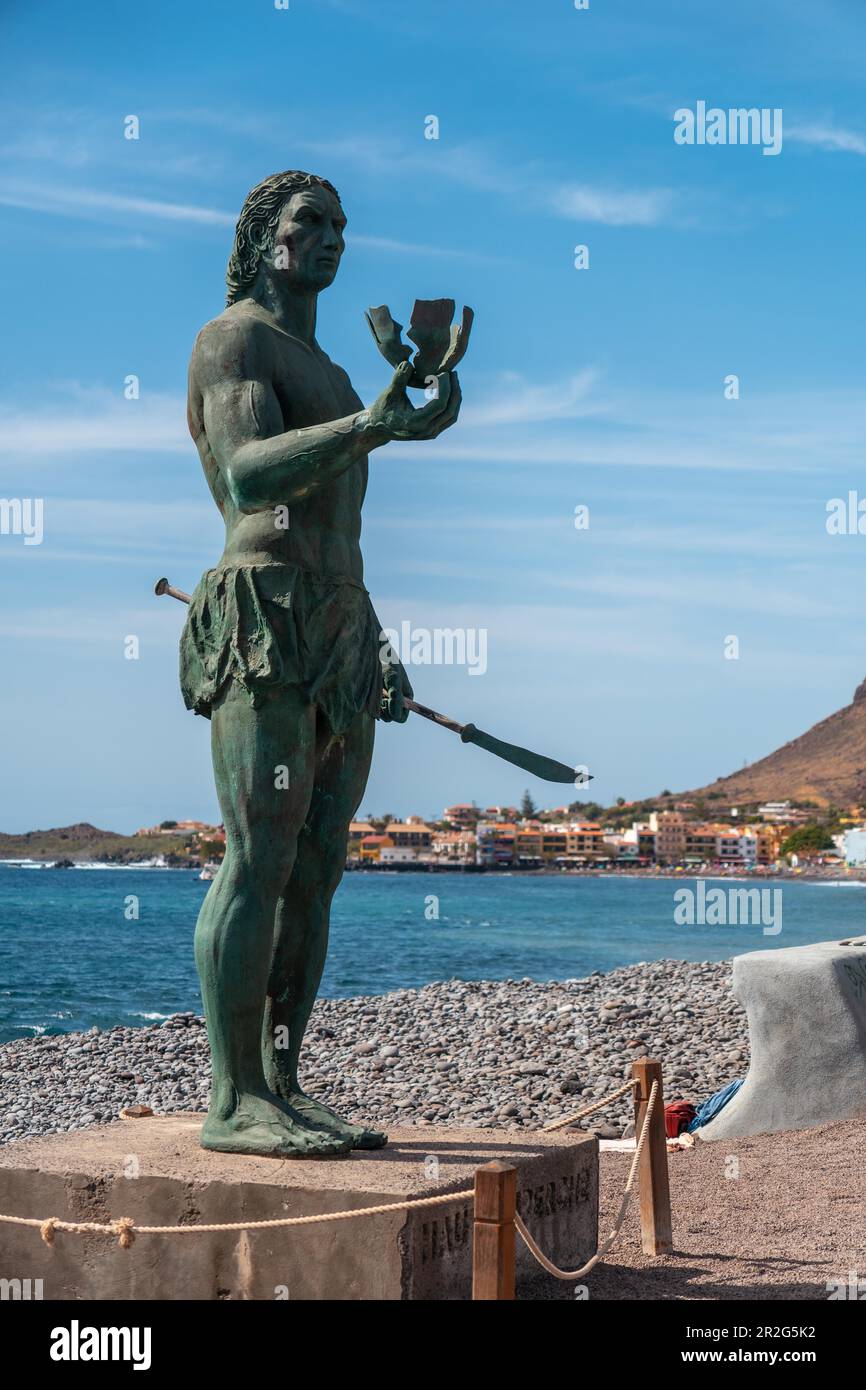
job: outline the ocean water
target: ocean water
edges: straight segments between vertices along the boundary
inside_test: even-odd
[[[695,880],[490,874],[360,873],[347,874],[334,900],[329,954],[321,992],[330,997],[380,993],[455,977],[564,979],[658,958],[719,960],[747,950],[772,949],[864,933],[866,886],[850,883],[787,881],[780,885],[758,880],[750,886],[782,888],[782,931],[765,936],[760,926],[676,926],[673,892]],[[57,870],[0,866],[0,1040],[120,1024],[145,1026],[175,1012],[202,1008],[193,958],[193,936],[197,912],[208,886],[189,871],[117,869]],[[127,918],[130,897],[138,898],[138,918]]]

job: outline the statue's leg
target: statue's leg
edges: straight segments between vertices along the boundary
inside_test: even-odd
[[[387,1135],[344,1120],[331,1109],[303,1092],[298,1079],[298,1061],[303,1037],[318,990],[327,952],[331,900],[344,871],[349,826],[362,798],[370,766],[375,720],[362,712],[343,737],[334,737],[323,719],[319,725],[314,786],[306,827],[300,836],[293,872],[278,903],[275,922],[274,954],[262,1039],[265,1072],[269,1085],[309,1122],[324,1132],[347,1140],[356,1148],[378,1148],[387,1142]]]
[[[206,1149],[280,1156],[323,1156],[347,1152],[350,1145],[316,1131],[267,1087],[262,1065],[260,1039],[272,950],[274,917],[277,901],[294,863],[298,833],[305,820],[311,797],[315,765],[315,711],[294,689],[282,690],[254,710],[243,688],[234,682],[212,716],[212,746],[216,786],[226,830],[226,856],[203,904],[195,933],[195,955],[201,983],[213,1066],[212,1099],[201,1142]]]

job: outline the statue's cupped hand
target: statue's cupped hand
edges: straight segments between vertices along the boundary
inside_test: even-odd
[[[372,404],[368,411],[371,425],[381,428],[391,440],[427,440],[435,438],[457,420],[462,397],[457,372],[447,371],[435,376],[436,394],[425,406],[415,408],[408,396],[406,387],[414,369],[408,361],[398,366],[389,385]]]

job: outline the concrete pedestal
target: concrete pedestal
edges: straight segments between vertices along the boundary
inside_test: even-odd
[[[754,952],[735,957],[733,964],[733,992],[747,1010],[752,1060],[744,1084],[715,1120],[696,1132],[702,1140],[724,1140],[766,1132],[805,1128],[866,1114],[866,939],[852,940]]]
[[[392,1130],[388,1148],[339,1160],[289,1161],[210,1153],[199,1148],[200,1114],[124,1120],[83,1131],[0,1147],[0,1212],[15,1215],[105,1222],[126,1215],[145,1225],[201,1224],[266,1219],[348,1209],[472,1188],[475,1168],[495,1158],[518,1166],[518,1209],[543,1250],[562,1267],[575,1268],[597,1248],[598,1152],[596,1139],[576,1134],[479,1131],[430,1127]],[[0,1225],[0,1279],[42,1279],[44,1299],[226,1299],[351,1300],[468,1299],[471,1291],[472,1201],[462,1199],[433,1208],[264,1231],[138,1237],[130,1249],[121,1249],[114,1238],[57,1232],[54,1247],[45,1246],[37,1229]],[[573,1290],[541,1271],[517,1239],[518,1296],[573,1297]]]

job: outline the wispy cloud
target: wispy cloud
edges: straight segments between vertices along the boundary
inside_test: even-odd
[[[170,570],[183,566],[187,580],[219,552],[225,526],[215,506],[205,495],[200,501],[177,500],[152,502],[136,494],[124,502],[101,498],[73,498],[48,495],[44,497],[44,538],[39,548],[0,543],[0,563],[30,563],[32,567],[65,564],[143,566],[152,572],[151,586],[163,564]],[[201,486],[200,476],[191,462],[189,477],[190,486]]]
[[[428,446],[438,458],[485,465],[501,470],[504,465],[653,469],[823,475],[834,480],[826,485],[840,490],[857,484],[861,463],[863,430],[866,426],[866,405],[857,391],[820,391],[768,395],[754,404],[723,402],[719,396],[682,391],[648,393],[611,385],[594,397],[589,390],[595,374],[576,376],[571,402],[566,381],[542,386],[529,385],[509,403],[507,390],[485,402],[477,413],[469,406],[458,427]],[[388,457],[418,461],[417,446],[391,444]],[[549,427],[543,431],[515,428],[543,419]],[[584,422],[567,431],[556,425],[571,417]],[[507,426],[500,435],[495,427],[500,423]]]
[[[131,633],[151,647],[171,647],[177,644],[176,619],[174,625],[165,622],[166,612],[157,608],[101,610],[91,615],[81,608],[45,606],[41,608],[17,609],[13,620],[0,621],[0,636],[18,641],[91,643],[112,644],[121,653],[126,636]]]
[[[452,442],[445,435],[430,446],[438,458],[501,468],[508,463],[525,468],[546,465],[569,468],[642,469],[665,469],[695,471],[799,473],[812,471],[818,465],[794,464],[784,456],[772,457],[757,447],[747,454],[733,442],[720,447],[709,428],[704,438],[685,445],[677,441],[672,423],[672,433],[666,437],[633,438],[627,429],[608,430],[604,436],[591,435],[584,431],[571,437],[538,438],[531,435],[507,440],[474,441],[465,437]],[[388,448],[388,458],[419,462],[418,446],[394,444]]]
[[[43,185],[0,185],[0,204],[44,213],[60,213],[67,216],[98,218],[104,215],[141,216],[170,221],[225,226],[234,226],[237,218],[231,214],[212,208],[140,197],[134,197],[91,189],[64,188],[52,183]]]
[[[55,129],[51,134],[47,130],[35,130],[0,145],[0,161],[25,165],[37,163],[49,163],[68,168],[79,168],[91,162],[93,157],[92,133],[85,135],[80,132],[73,136],[66,132],[58,135],[55,121]]]
[[[116,396],[106,390],[72,390],[73,404],[29,411],[0,405],[0,455],[50,457],[97,451],[166,453],[189,453],[194,449],[186,425],[186,402],[178,395],[156,393],[145,394],[137,401],[124,400],[120,383]]]
[[[527,201],[555,216],[615,226],[653,226],[674,216],[674,196],[668,189],[613,188],[563,181],[554,168],[539,161],[505,159],[483,142],[399,141],[391,134],[370,131],[344,136],[293,139],[293,147],[305,162],[327,163],[339,185],[342,171],[363,172],[372,179],[432,181],[455,184],[474,193]],[[8,170],[9,182],[0,185],[0,203],[32,211],[91,218],[146,217],[176,223],[234,226],[237,214],[209,206],[91,188],[65,187],[56,181],[27,182],[26,171],[35,163],[68,171],[85,166],[113,173],[117,168],[116,141],[107,146],[103,131],[87,113],[76,113],[80,129],[61,140],[46,124],[43,112],[43,127],[0,149],[0,160]],[[254,136],[266,148],[274,139],[273,123],[248,113],[189,111],[162,112],[150,118],[161,125],[217,127],[232,135]],[[189,177],[202,161],[168,152],[158,163],[136,160],[138,178]],[[352,240],[373,249],[438,256],[474,255],[460,250],[358,235]]]
[[[62,188],[57,185],[0,184],[0,204],[32,211],[99,221],[108,218],[144,217],[170,223],[188,223],[234,228],[237,218],[236,214],[205,206],[125,195],[85,188]],[[422,255],[426,257],[471,259],[488,262],[497,259],[486,254],[456,247],[411,242],[392,238],[372,236],[350,232],[346,241],[353,247],[406,255]],[[138,235],[129,242],[141,250],[153,244]]]
[[[66,386],[67,402],[44,406],[37,411],[0,403],[0,455],[53,457],[88,452],[181,453],[189,456],[193,450],[186,423],[186,401],[178,394],[144,392],[138,401],[125,401],[120,383],[116,394],[104,388],[85,388],[74,384]],[[461,427],[480,428],[549,423],[598,415],[606,410],[605,402],[593,396],[599,374],[588,368],[558,381],[536,384],[517,373],[503,373],[494,389],[477,406],[467,405],[461,413]]]
[[[841,491],[858,483],[866,407],[857,391],[819,391],[766,396],[758,405],[721,403],[719,398],[687,392],[641,393],[605,382],[596,368],[589,366],[557,380],[537,382],[515,372],[502,373],[487,390],[469,393],[457,427],[429,445],[391,443],[384,457],[418,464],[429,449],[436,458],[501,468],[510,465],[723,471],[825,475],[828,487]],[[0,402],[0,457],[54,459],[76,454],[125,453],[176,454],[195,459],[186,424],[186,401],[180,394],[144,392],[138,401],[124,400],[122,381],[115,390],[68,385],[35,410],[19,403]]]
[[[816,122],[792,125],[785,129],[785,138],[833,152],[845,152],[857,154],[862,156],[866,155],[866,136],[854,131],[839,127],[829,122]]]
[[[398,254],[421,255],[428,257],[455,259],[466,259],[491,263],[507,263],[506,258],[493,257],[482,252],[477,252],[460,248],[403,241],[389,238],[356,234],[350,231],[346,235],[347,246],[351,248],[358,247],[365,249],[386,251]]]
[[[534,423],[581,418],[602,413],[605,409],[604,403],[593,395],[599,375],[594,369],[588,368],[559,381],[541,384],[531,383],[519,373],[509,372],[502,375],[498,389],[477,405],[470,404],[461,409],[461,424],[474,427]]]
[[[753,612],[788,617],[791,611],[791,588],[764,583],[757,585],[750,579],[729,578],[721,584],[716,576],[705,578],[692,575],[685,586],[679,577],[670,580],[643,573],[637,583],[633,575],[619,572],[595,575],[589,578],[575,578],[556,573],[537,574],[525,576],[559,589],[614,600],[621,600],[633,608],[640,603],[668,604],[677,610],[689,606],[710,607],[734,614]],[[799,590],[797,594],[797,612],[804,617],[830,618],[837,609],[831,599],[813,598]]]
[[[621,554],[692,555],[787,560],[802,560],[807,557],[824,562],[828,537],[824,528],[824,508],[816,504],[814,528],[781,535],[766,528],[746,531],[738,518],[735,522],[723,515],[701,516],[697,521],[690,515],[687,524],[612,523],[609,517],[580,534],[580,546],[608,554],[613,547]],[[494,536],[510,534],[554,540],[561,537],[572,521],[560,508],[550,515],[467,514],[463,519],[449,514],[448,529],[451,536],[463,533],[476,537],[487,531]],[[373,514],[365,519],[364,532],[430,532],[433,503],[423,516]],[[440,559],[429,561],[429,572],[435,575]],[[504,572],[511,559],[504,551],[502,563]],[[860,564],[859,555],[849,552],[852,563]],[[489,572],[490,561],[485,559],[485,573]]]
[[[654,226],[668,219],[672,211],[673,194],[665,189],[631,190],[607,190],[584,185],[567,184],[556,189],[550,194],[551,207],[560,215],[582,221],[600,223],[615,226]]]

